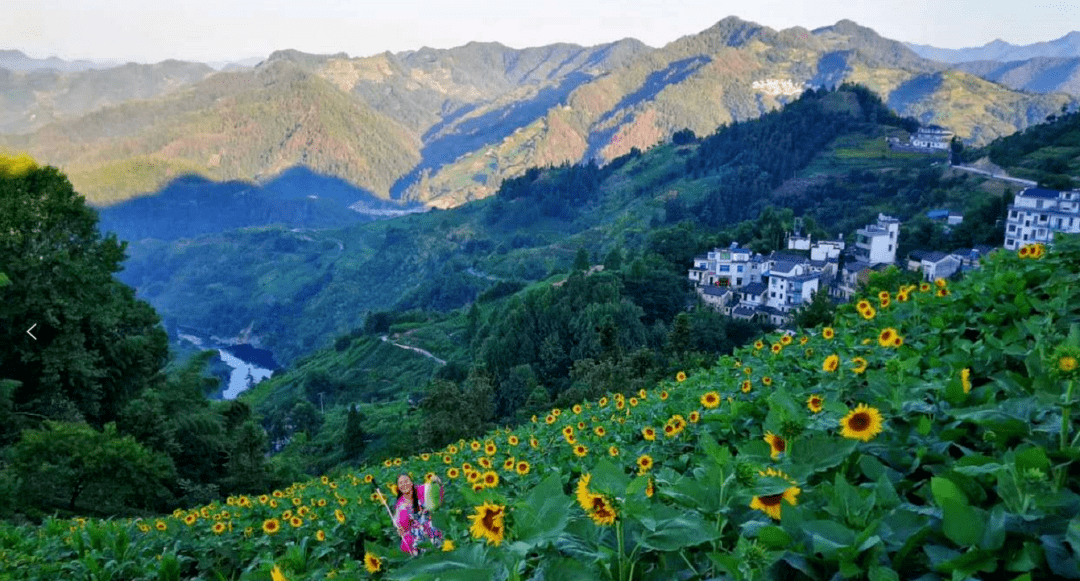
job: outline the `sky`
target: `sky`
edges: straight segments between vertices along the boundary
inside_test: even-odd
[[[88,59],[155,62],[170,58],[208,62],[267,56],[272,50],[291,48],[314,53],[346,52],[353,57],[430,47],[448,48],[474,41],[496,41],[517,49],[563,41],[589,46],[631,37],[658,48],[680,37],[700,32],[730,15],[778,29],[800,26],[811,29],[850,19],[890,39],[949,48],[980,46],[998,38],[1016,45],[1056,39],[1080,27],[1080,2],[1039,2],[988,0],[739,0],[381,0],[4,0],[4,16],[0,21],[0,48],[18,49],[36,58]]]

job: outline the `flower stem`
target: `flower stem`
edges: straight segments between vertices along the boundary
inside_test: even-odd
[[[1060,447],[1063,452],[1068,446],[1068,436],[1070,427],[1070,417],[1072,402],[1072,394],[1075,381],[1070,379],[1067,384],[1065,399],[1062,409],[1062,415],[1060,439]]]

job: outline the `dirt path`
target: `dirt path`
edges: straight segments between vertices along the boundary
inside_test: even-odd
[[[414,346],[400,344],[389,340],[388,335],[383,335],[380,337],[383,342],[387,342],[397,347],[413,351],[418,353],[435,361],[441,365],[445,365],[446,361],[434,355],[428,351]]]

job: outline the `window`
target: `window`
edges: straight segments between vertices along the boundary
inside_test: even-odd
[[[742,265],[738,265],[740,266],[737,266],[737,272],[743,272],[744,267]]]
[[[1015,225],[1010,224],[1008,227],[1008,232],[1014,232],[1015,230]]]
[[[730,266],[728,265],[721,265],[720,268],[720,272],[729,272],[730,270]]]
[[[736,278],[736,285],[741,286],[742,284],[742,280],[744,280],[740,277],[738,278]]]
[[[770,293],[770,297],[775,298],[776,296],[776,295],[775,291],[771,292]]]

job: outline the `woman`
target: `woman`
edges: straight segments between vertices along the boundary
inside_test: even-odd
[[[440,549],[443,541],[443,534],[431,524],[430,510],[434,507],[433,491],[428,489],[432,484],[439,483],[439,505],[443,500],[443,489],[441,480],[436,474],[431,483],[415,486],[408,474],[401,474],[397,481],[398,495],[395,504],[393,518],[395,526],[402,541],[400,546],[403,551],[416,556],[420,550],[420,542],[427,540]]]

